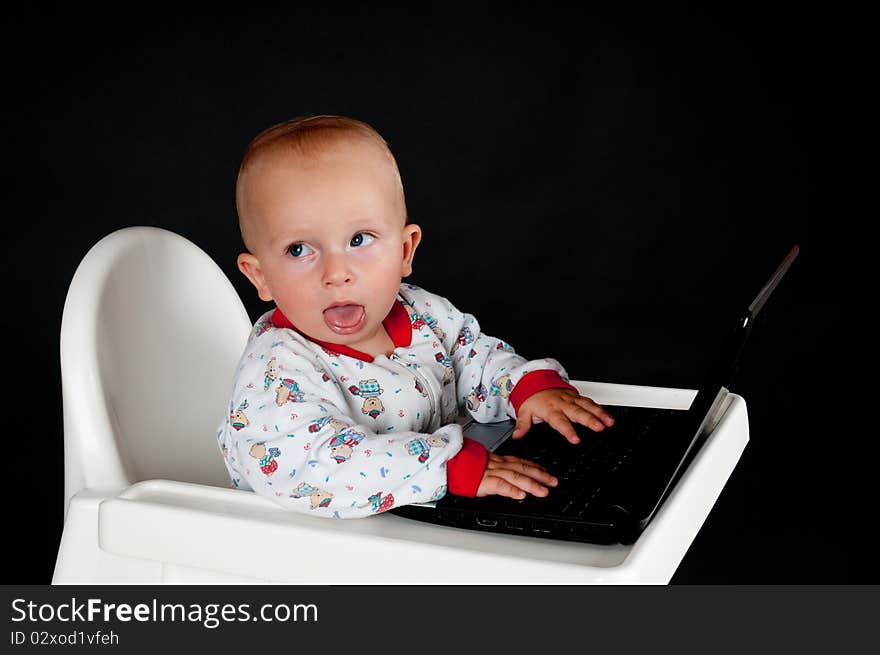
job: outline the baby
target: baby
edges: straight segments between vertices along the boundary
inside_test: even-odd
[[[335,518],[363,517],[404,504],[437,500],[448,493],[466,496],[546,496],[558,480],[536,463],[488,453],[482,445],[464,436],[456,418],[466,412],[481,423],[516,418],[514,439],[525,435],[533,423],[545,421],[573,443],[579,442],[572,421],[598,431],[614,423],[608,412],[570,386],[564,369],[554,359],[524,360],[505,342],[482,333],[475,317],[460,311],[444,298],[401,281],[412,273],[413,258],[422,236],[419,226],[408,222],[403,187],[395,159],[383,138],[370,125],[345,117],[316,116],[288,121],[265,130],[250,143],[241,164],[236,187],[236,202],[245,252],[238,256],[238,267],[256,288],[260,298],[276,305],[256,321],[235,376],[228,414],[217,436],[234,487],[253,490],[289,509]]]

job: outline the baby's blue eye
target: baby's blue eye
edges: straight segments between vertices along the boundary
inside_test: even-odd
[[[370,243],[375,237],[367,233],[357,233],[351,240],[350,244],[352,247],[356,247]]]
[[[296,258],[303,257],[311,253],[311,248],[303,243],[297,243],[292,245],[288,249],[288,253],[292,256]]]

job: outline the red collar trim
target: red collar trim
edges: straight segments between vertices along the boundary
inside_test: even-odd
[[[413,328],[408,313],[399,300],[396,300],[389,313],[383,321],[383,325],[391,338],[395,347],[407,347],[411,345]],[[344,345],[321,341],[310,337],[296,328],[277,307],[270,318],[274,326],[292,329],[311,341],[332,352],[349,356],[369,363],[375,360],[372,356]]]

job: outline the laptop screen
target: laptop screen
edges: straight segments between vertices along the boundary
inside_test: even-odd
[[[739,365],[740,358],[756,317],[767,300],[779,283],[799,252],[799,246],[795,245],[789,252],[743,314],[739,318],[734,329],[724,341],[720,350],[690,407],[689,412],[696,420],[701,420],[707,414],[719,391],[724,387],[729,387]]]

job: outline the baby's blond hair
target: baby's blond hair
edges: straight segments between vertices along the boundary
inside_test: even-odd
[[[400,176],[396,160],[384,138],[371,126],[365,122],[344,116],[330,115],[315,115],[293,118],[272,126],[264,130],[251,140],[246,149],[239,168],[236,184],[236,206],[242,238],[247,247],[247,241],[242,221],[241,200],[243,176],[255,161],[261,157],[271,154],[288,154],[296,156],[315,157],[332,146],[341,144],[353,137],[365,139],[380,147],[389,157],[399,180]]]

